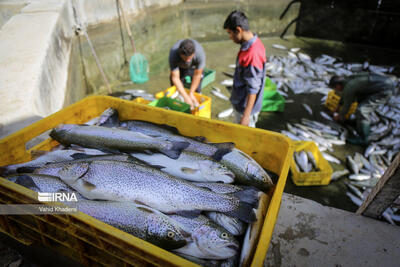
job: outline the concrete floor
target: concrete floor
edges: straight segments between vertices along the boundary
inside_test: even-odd
[[[400,238],[400,228],[387,223],[334,208],[324,206],[316,202],[293,195],[284,193],[282,200],[281,207],[265,262],[264,266],[368,266],[399,266]]]

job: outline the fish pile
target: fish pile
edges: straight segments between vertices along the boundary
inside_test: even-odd
[[[309,173],[310,172],[316,172],[320,171],[315,158],[311,151],[303,150],[299,151],[295,151],[293,154],[293,157],[295,164],[296,167],[299,172]]]
[[[270,55],[266,64],[267,76],[277,84],[277,90],[283,95],[287,97],[289,88],[294,94],[309,93],[317,92],[322,94],[327,95],[331,89],[326,86],[333,75],[344,76],[348,76],[360,71],[368,71],[380,74],[389,73],[393,73],[394,67],[387,67],[371,65],[367,62],[361,63],[348,63],[340,62],[340,59],[324,54],[314,59],[304,53],[300,52],[300,48],[295,48],[289,49],[282,45],[276,44],[272,44],[274,48],[287,51],[287,56]]]
[[[333,151],[333,145],[344,145],[347,134],[347,129],[338,124],[333,122],[329,123],[323,123],[313,120],[302,118],[300,123],[286,124],[288,130],[282,130],[281,133],[287,136],[293,140],[300,141],[314,141],[317,145],[320,151]]]
[[[392,96],[379,99],[371,99],[368,104],[361,106],[362,112],[368,117],[371,123],[370,135],[368,140],[369,144],[363,155],[356,152],[353,156],[347,155],[346,160],[347,168],[336,171],[332,174],[332,181],[345,177],[349,179],[348,186],[350,191],[346,193],[355,204],[360,205],[390,164],[396,154],[400,152],[400,97],[399,92],[400,86],[398,77],[393,79],[396,85]],[[361,63],[345,63],[334,57],[324,54],[314,59],[297,49],[293,50],[282,45],[274,44],[273,48],[288,52],[286,56],[279,56],[271,55],[267,63],[267,74],[277,85],[277,91],[287,98],[289,90],[295,94],[318,92],[323,95],[321,103],[325,103],[327,95],[331,89],[327,85],[332,75],[348,76],[361,71],[366,71],[379,74],[391,74],[395,68],[372,65],[367,62]],[[348,135],[358,136],[357,132],[350,125],[345,127],[333,121],[332,116],[322,111],[320,115],[324,122],[303,119],[298,123],[287,124],[287,129],[280,132],[294,140],[301,140],[314,141],[318,146],[326,160],[338,164],[343,162],[326,152],[334,152],[334,145],[344,145]],[[383,217],[391,223],[395,221],[399,222],[398,209],[392,208],[385,211]],[[298,155],[294,155],[299,168],[304,171],[304,168],[309,168],[305,163],[303,154],[301,166],[298,160],[302,158]],[[303,108],[308,114],[313,115],[313,111],[308,105],[303,103]]]
[[[200,138],[194,139],[179,134],[176,128],[143,121],[119,121],[116,110],[108,109],[99,117],[83,125],[67,124],[58,126],[51,131],[50,136],[61,144],[58,150],[51,151],[29,162],[1,167],[1,174],[9,180],[38,192],[75,192],[78,196],[77,209],[95,218],[158,246],[197,261],[209,261],[213,264],[226,264],[238,261],[241,237],[256,219],[255,210],[262,192],[267,192],[274,185],[267,172],[253,159],[230,143],[211,144]]]

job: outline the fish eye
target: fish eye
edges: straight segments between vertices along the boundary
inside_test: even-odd
[[[221,234],[222,239],[223,238],[227,238],[228,236],[228,234],[224,232],[224,233]]]
[[[264,178],[262,179],[265,184],[267,182],[267,178],[266,177],[262,177]]]
[[[171,231],[168,231],[167,235],[169,238],[173,238],[175,235],[175,233]]]

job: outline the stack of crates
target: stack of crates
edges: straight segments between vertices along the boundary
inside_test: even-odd
[[[333,112],[335,112],[339,104],[341,97],[335,93],[335,90],[331,90],[328,94],[325,104],[326,107]],[[357,102],[353,102],[348,112],[345,116],[345,119],[348,119],[356,110],[358,104]]]
[[[325,159],[315,143],[311,141],[293,141],[294,148],[294,152],[298,152],[303,150],[311,152],[316,160],[317,166],[320,171],[304,173],[299,171],[296,165],[294,158],[292,158],[290,165],[290,170],[292,174],[292,181],[298,186],[310,186],[327,185],[330,183],[333,171],[331,166]]]

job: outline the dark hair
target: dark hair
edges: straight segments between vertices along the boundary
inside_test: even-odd
[[[332,77],[329,82],[328,86],[331,88],[335,88],[337,84],[338,85],[342,85],[343,87],[344,83],[344,77],[340,76],[335,76],[337,75],[333,76]]]
[[[236,27],[239,27],[246,31],[250,30],[248,20],[246,16],[243,12],[235,10],[229,14],[226,20],[225,20],[223,28],[226,29],[228,29],[232,31],[236,31]]]
[[[194,54],[195,50],[195,45],[193,41],[189,39],[186,39],[182,41],[178,49],[178,53],[185,56],[189,56],[193,54]]]

